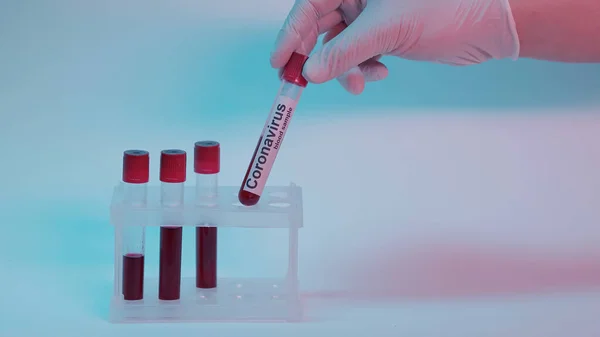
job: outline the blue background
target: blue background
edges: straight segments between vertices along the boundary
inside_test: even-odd
[[[195,140],[214,139],[223,144],[221,184],[238,185],[278,86],[277,72],[269,67],[268,56],[279,27],[291,5],[291,1],[234,1],[214,3],[207,1],[5,1],[0,1],[0,218],[3,224],[0,239],[0,336],[52,334],[63,336],[187,335],[296,335],[337,333],[386,336],[478,336],[489,335],[598,336],[599,294],[589,290],[600,284],[599,220],[600,186],[600,65],[558,64],[528,60],[491,62],[477,66],[459,68],[385,58],[391,76],[380,83],[369,83],[363,95],[351,96],[336,81],[306,88],[269,184],[299,183],[305,190],[305,226],[301,238],[301,279],[311,322],[299,325],[186,324],[178,325],[112,325],[106,322],[112,285],[113,237],[107,216],[112,186],[120,179],[122,150],[141,147],[152,152],[153,183],[157,181],[159,151],[167,147],[191,150]],[[221,268],[229,273],[257,271],[274,274],[286,269],[276,258],[250,268],[252,261],[284,252],[288,242],[236,233],[221,237]],[[241,253],[253,251],[259,258],[240,260]]]

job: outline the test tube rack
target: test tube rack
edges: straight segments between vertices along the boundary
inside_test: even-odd
[[[124,202],[124,185],[121,183],[114,188],[110,209],[110,220],[115,230],[114,290],[110,305],[110,321],[116,323],[145,323],[156,322],[267,321],[292,322],[301,320],[302,308],[299,296],[298,273],[298,231],[303,225],[302,188],[292,183],[288,186],[267,186],[263,192],[263,197],[257,205],[249,207],[241,205],[237,197],[240,186],[219,186],[218,195],[211,204],[199,204],[194,200],[195,186],[185,186],[183,207],[167,208],[160,206],[160,186],[148,186],[147,203],[144,207],[134,207]],[[235,279],[219,278],[216,289],[200,289],[195,287],[194,277],[181,277],[181,299],[174,301],[160,301],[157,296],[146,296],[140,301],[124,301],[122,293],[122,251],[123,229],[128,226],[159,227],[166,222],[181,224],[185,229],[207,223],[215,227],[262,228],[286,228],[289,232],[288,264],[287,273],[280,279],[259,278],[245,279]],[[158,280],[144,277],[145,294],[154,294]]]

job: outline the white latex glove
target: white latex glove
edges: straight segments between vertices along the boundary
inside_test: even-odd
[[[519,54],[519,41],[508,0],[297,0],[294,5],[278,36],[274,50],[271,55],[271,65],[275,68],[283,67],[293,51],[309,54],[315,46],[318,36],[325,33],[324,44],[309,58],[304,67],[304,75],[309,82],[322,83],[337,78],[346,90],[354,94],[362,93],[366,82],[381,80],[387,76],[388,71],[384,64],[378,61],[381,55],[392,55],[407,59],[457,65],[477,64],[490,59],[517,58]]]

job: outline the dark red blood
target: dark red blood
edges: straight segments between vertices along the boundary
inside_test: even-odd
[[[215,288],[217,285],[217,227],[196,227],[196,288]]]
[[[139,300],[143,299],[144,277],[144,255],[137,253],[130,253],[123,256],[123,281],[122,285],[124,300]]]
[[[247,181],[251,171],[256,156],[262,142],[263,137],[261,136],[259,139],[246,173],[243,180],[238,194],[238,198],[241,204],[248,206],[252,206],[257,204],[260,199],[260,195],[255,194],[251,192],[244,190],[244,187]]]
[[[160,232],[160,251],[159,274],[159,300],[176,300],[180,298],[181,271],[182,251],[182,227],[161,227]]]

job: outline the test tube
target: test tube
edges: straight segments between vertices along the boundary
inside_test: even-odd
[[[144,282],[145,227],[141,224],[134,224],[123,228],[123,247],[122,292],[125,301],[143,300]],[[122,178],[124,185],[124,202],[132,207],[145,207],[147,200],[147,184],[149,180],[149,152],[142,150],[126,150],[123,156],[123,169]]]
[[[215,141],[200,141],[195,143],[194,158],[194,169],[196,177],[196,203],[206,206],[217,205],[218,189],[218,175],[220,171],[220,144]],[[217,229],[214,224],[204,223],[196,227],[196,287],[205,289],[217,287]]]
[[[302,71],[304,64],[308,58],[307,56],[294,52],[282,71],[281,76],[282,84],[270,112],[243,180],[238,196],[240,203],[246,206],[252,206],[258,203],[277,155],[280,148],[299,99],[303,90],[307,85],[307,81],[302,75]]]
[[[182,224],[172,223],[161,225],[160,232],[159,284],[158,296],[160,300],[178,300],[180,296],[181,272],[182,250]],[[186,179],[186,164],[187,156],[185,151],[176,149],[162,150],[160,161],[161,202],[162,208],[177,207],[182,207],[184,200],[184,186]]]

